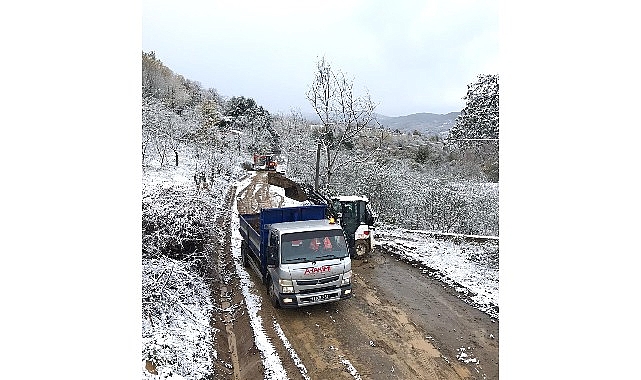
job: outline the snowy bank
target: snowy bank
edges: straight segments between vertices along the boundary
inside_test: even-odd
[[[377,244],[388,251],[398,255],[403,260],[418,264],[425,268],[424,273],[437,276],[441,280],[453,287],[471,301],[473,306],[493,317],[498,319],[499,295],[499,283],[498,238],[490,237],[482,241],[481,237],[476,236],[468,241],[462,236],[450,236],[446,239],[436,238],[428,231],[413,230],[403,229],[388,225],[384,225],[376,229],[376,238]]]

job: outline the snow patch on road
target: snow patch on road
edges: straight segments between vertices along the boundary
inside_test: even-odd
[[[301,360],[285,335],[282,329],[275,319],[273,321],[273,326],[277,334],[283,343],[285,347],[289,353],[296,366],[299,370],[302,376],[306,380],[311,380],[307,373],[309,373]]]
[[[467,364],[472,363],[478,364],[479,362],[477,358],[475,358],[466,352],[466,347],[462,347],[458,349],[457,360],[458,358],[458,360]]]
[[[348,359],[340,359],[341,363],[346,366],[346,368],[351,375],[357,380],[361,380],[361,378],[357,370],[356,370]]]

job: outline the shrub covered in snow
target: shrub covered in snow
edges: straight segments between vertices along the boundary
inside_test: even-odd
[[[209,257],[203,254],[204,245],[211,232],[215,210],[211,208],[210,203],[200,196],[189,194],[185,194],[172,187],[167,189],[161,188],[143,198],[142,205],[142,256],[147,259],[163,257],[186,261],[196,265],[199,270],[204,271],[209,265]]]
[[[217,241],[217,231],[214,224],[218,214],[224,206],[224,196],[229,188],[231,176],[237,174],[232,166],[208,178],[208,189],[198,191],[193,177],[196,165],[194,157],[184,153],[185,158],[179,167],[145,168],[143,172],[142,206],[142,358],[144,379],[199,379],[212,378],[217,354],[214,349],[216,330],[211,327],[212,320],[216,319],[211,292],[207,279],[216,274],[211,254],[212,241]],[[201,165],[209,173],[213,172],[206,166]]]
[[[193,265],[187,262],[162,257],[155,259],[143,259],[142,287],[143,292],[142,309],[142,338],[143,378],[166,378],[177,375],[190,379],[207,379],[212,372],[212,356],[215,352],[212,346],[213,341],[210,317],[213,309],[209,287],[201,276],[194,270]]]

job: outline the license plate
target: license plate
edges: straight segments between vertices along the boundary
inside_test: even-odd
[[[317,302],[322,300],[326,300],[330,298],[330,294],[327,294],[323,295],[315,296],[311,297],[311,302]]]

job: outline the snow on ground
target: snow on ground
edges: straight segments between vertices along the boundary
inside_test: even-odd
[[[163,169],[151,167],[145,168],[142,179],[143,189],[143,194],[148,193],[151,189],[158,188],[166,189],[171,188],[184,190],[187,191],[189,186],[192,191],[195,189],[195,184],[193,178],[190,181],[189,175],[191,168],[185,165],[176,168],[168,169]]]
[[[465,347],[460,347],[457,351],[457,360],[458,360],[467,364],[472,363],[478,363],[478,359],[472,356],[472,355],[467,352]],[[467,350],[471,350],[471,347],[467,347]]]
[[[353,376],[355,380],[361,380],[361,378],[357,370],[356,370],[348,359],[345,359],[341,358],[341,363],[345,365],[348,372]]]
[[[277,321],[274,318],[273,322],[273,326],[277,334],[283,343],[285,347],[289,353],[294,363],[299,370],[304,380],[311,380],[307,373],[308,372],[305,366],[290,343]]]
[[[213,309],[208,287],[202,278],[188,268],[188,264],[178,261],[164,258],[160,260],[143,260],[143,286],[165,281],[174,289],[184,289],[185,284],[190,284],[189,300],[181,299],[177,307],[159,312],[160,320],[151,320],[143,314],[142,323],[142,379],[206,379],[212,372],[212,359],[218,357],[214,347],[216,331],[212,332],[209,323]],[[262,319],[258,313],[262,306],[260,297],[253,292],[253,283],[240,261],[240,245],[241,237],[238,231],[238,216],[235,200],[232,210],[232,253],[250,318],[250,322],[254,333],[256,346],[260,350],[266,379],[286,379],[287,375],[280,359],[273,345],[266,335]],[[143,198],[153,198],[158,191],[171,189],[186,196],[197,196],[193,175],[196,166],[186,162],[180,166],[172,168],[146,167],[143,173]],[[209,192],[219,211],[230,182],[222,178],[215,178],[210,181]],[[270,192],[284,201],[283,207],[299,205],[300,203],[285,196],[284,189],[270,185]],[[238,193],[249,185],[254,175],[236,184]],[[299,358],[297,366],[305,379],[307,371]],[[147,360],[153,358],[153,366],[157,374],[152,374]],[[297,356],[292,347],[290,354],[296,363]],[[280,339],[288,343],[287,339],[283,333]]]
[[[289,198],[285,196],[285,189],[277,186],[269,186],[269,190],[273,197],[274,195],[279,198],[284,200],[281,207],[292,207],[312,204],[308,201],[304,202],[297,201],[293,199]]]
[[[143,294],[152,295],[150,300],[143,299],[142,312],[142,379],[210,379],[213,372],[213,361],[217,358],[215,343],[217,330],[211,330],[210,320],[214,311],[210,290],[203,277],[191,268],[189,263],[164,257],[156,259],[142,259],[142,280]],[[160,203],[156,203],[157,197],[167,189],[182,197],[202,197],[206,201],[210,201],[218,213],[222,210],[224,197],[230,185],[229,180],[223,177],[210,179],[210,189],[206,194],[197,192],[193,174],[197,171],[195,166],[191,160],[185,160],[177,167],[162,167],[157,163],[144,168],[142,175],[142,194],[143,202],[150,202],[153,207],[168,207]]]
[[[209,323],[213,307],[208,286],[202,277],[189,269],[189,264],[167,258],[143,260],[142,286],[155,288],[157,284],[161,284],[163,290],[162,295],[171,298],[166,302],[155,302],[148,308],[153,311],[147,315],[143,311],[142,326],[142,379],[207,379],[212,372],[212,363],[210,352],[215,357],[216,353],[211,346],[214,339]],[[147,360],[151,360],[154,364],[157,375],[150,373]]]
[[[486,243],[470,242],[451,238],[446,240],[434,238],[426,231],[403,229],[388,225],[383,225],[376,229],[376,243],[384,248],[399,255],[402,259],[417,263],[436,272],[439,279],[452,286],[459,292],[464,294],[471,299],[473,306],[493,317],[498,318],[499,277],[498,254],[498,238],[491,238]],[[425,273],[431,272],[425,268]]]

